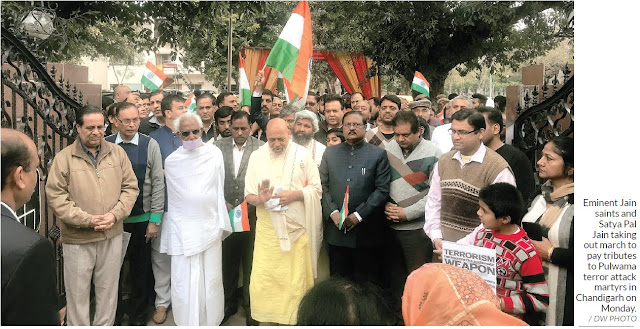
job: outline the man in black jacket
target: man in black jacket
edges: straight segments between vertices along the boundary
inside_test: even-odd
[[[36,146],[26,135],[17,131],[3,128],[1,137],[2,167],[1,213],[2,293],[2,325],[60,325],[55,277],[55,265],[53,245],[49,240],[39,235],[19,222],[15,212],[29,200],[37,183],[38,176],[36,171],[39,163]]]
[[[383,149],[364,141],[366,120],[360,111],[352,111],[345,114],[342,123],[346,142],[326,149],[319,169],[323,192],[323,200],[324,238],[329,244],[330,271],[332,276],[338,275],[358,280],[371,280],[382,284],[381,261],[385,222],[384,207],[389,194],[391,173],[387,155]],[[345,213],[344,223],[340,224],[340,215],[347,188],[349,188],[348,209]]]

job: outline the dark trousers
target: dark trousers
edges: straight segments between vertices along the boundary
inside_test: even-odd
[[[336,246],[329,244],[330,276],[340,276],[348,278],[355,281],[371,281],[379,285],[384,286],[381,274],[381,263],[382,247],[366,247],[352,248]]]
[[[152,287],[149,283],[153,278],[151,263],[151,242],[147,243],[145,237],[147,226],[149,221],[137,223],[124,223],[124,231],[131,233],[131,235],[120,274],[118,294],[118,304],[116,314],[116,323],[121,321],[124,314],[128,314],[131,323],[147,322],[147,299]]]
[[[242,305],[245,310],[247,315],[250,316],[250,303],[249,288],[253,257],[255,234],[255,220],[250,220],[251,231],[247,232],[239,232],[233,233],[222,242],[222,265],[223,283],[225,299],[225,315],[231,315],[237,311],[238,297],[239,299],[237,286],[240,273],[240,264],[242,264],[243,274],[242,301]]]
[[[410,273],[424,264],[431,261],[433,251],[430,239],[426,235],[423,229],[411,230],[395,230],[389,227],[386,232],[386,244],[384,250],[384,276],[388,286],[393,296],[399,302],[402,296],[407,277]]]
[[[393,230],[393,234],[400,245],[404,258],[407,274],[409,274],[423,265],[431,261],[433,254],[433,246],[430,240],[422,228],[415,230]]]

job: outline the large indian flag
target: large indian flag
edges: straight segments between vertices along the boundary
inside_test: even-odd
[[[141,83],[146,87],[152,91],[156,91],[162,84],[167,77],[164,73],[153,64],[149,60],[147,63],[141,79]]]
[[[246,105],[251,106],[251,96],[250,85],[246,74],[244,62],[243,58],[241,54],[239,54],[239,68],[240,90],[240,107]]]
[[[430,96],[429,91],[429,84],[425,78],[420,72],[416,71],[412,82],[411,89],[423,94],[427,96],[428,97]]]
[[[303,98],[307,91],[310,74],[310,62],[313,50],[312,45],[311,19],[308,1],[300,1],[297,5],[268,56],[265,64],[281,73],[284,79],[289,82],[288,88],[290,93],[297,95],[299,99]]]

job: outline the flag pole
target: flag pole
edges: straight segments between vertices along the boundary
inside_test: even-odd
[[[231,92],[231,82],[232,56],[232,17],[231,2],[228,2],[229,6],[229,18],[228,39],[228,79],[227,92]]]

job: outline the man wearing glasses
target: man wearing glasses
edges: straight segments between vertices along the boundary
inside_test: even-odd
[[[341,276],[356,280],[369,280],[382,284],[382,252],[384,240],[384,228],[386,224],[384,206],[389,194],[391,173],[387,155],[382,148],[375,146],[364,141],[366,119],[361,112],[353,111],[346,113],[343,119],[343,133],[347,141],[326,149],[319,168],[323,194],[324,236],[329,245],[330,276]],[[348,190],[347,208],[343,205]],[[344,216],[341,221],[341,210]]]
[[[324,121],[324,116],[319,110],[320,106],[319,105],[318,95],[315,93],[311,91],[309,91],[307,97],[305,107],[305,109],[315,113],[318,118],[318,122],[320,122]]]
[[[128,267],[128,271],[121,270],[120,289],[118,307],[116,314],[116,324],[120,325],[125,312],[129,315],[130,325],[146,325],[147,319],[147,300],[152,291],[150,283],[152,278],[151,253],[151,243],[157,235],[164,208],[164,178],[161,153],[157,142],[148,136],[138,133],[138,129],[140,124],[139,111],[134,104],[126,102],[116,104],[116,123],[119,133],[104,138],[109,142],[117,144],[124,149],[131,163],[138,182],[138,187],[140,192],[131,212],[123,222],[125,231],[131,233],[128,247],[126,251],[124,270]]]
[[[178,135],[184,144],[165,159],[165,170],[168,199],[168,208],[163,219],[163,232],[160,245],[160,252],[171,255],[171,297],[175,323],[180,326],[194,326],[199,325],[216,326],[220,324],[224,315],[224,298],[221,263],[223,229],[230,230],[229,219],[224,197],[223,185],[225,176],[222,152],[215,146],[203,143],[202,138],[203,123],[198,115],[188,112],[178,117],[175,121]]]
[[[473,109],[462,109],[453,114],[451,126],[449,130],[451,140],[455,149],[443,155],[434,168],[430,187],[425,208],[425,221],[424,230],[434,244],[434,253],[438,254],[442,253],[442,239],[455,242],[470,233],[481,223],[477,215],[479,190],[488,185],[499,182],[504,182],[516,185],[514,176],[507,162],[496,152],[484,146],[482,142],[486,127],[484,116]]]
[[[59,220],[64,257],[64,275],[67,304],[67,320],[69,325],[76,326],[103,325],[112,326],[115,320],[117,301],[119,273],[121,267],[123,220],[129,216],[138,195],[138,183],[130,162],[124,149],[104,140],[104,117],[101,109],[91,105],[87,105],[76,112],[76,128],[79,136],[74,143],[66,147],[55,156],[50,169],[46,186],[46,193],[49,206]],[[92,324],[90,318],[90,293],[92,281],[95,285],[95,313]]]

